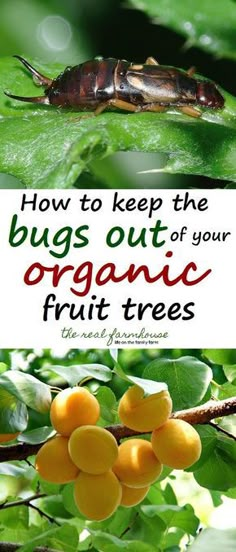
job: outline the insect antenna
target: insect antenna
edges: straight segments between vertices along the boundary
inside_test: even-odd
[[[52,84],[52,80],[54,79],[51,79],[45,76],[40,73],[26,60],[22,57],[18,55],[14,55],[13,57],[14,57],[20,61],[30,72],[37,80],[40,85],[45,86],[49,86]]]
[[[29,97],[24,97],[11,94],[5,91],[4,90],[4,94],[9,97],[17,100],[25,102],[29,102],[39,104],[49,105],[49,100],[47,96]]]

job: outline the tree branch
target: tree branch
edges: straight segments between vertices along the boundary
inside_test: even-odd
[[[213,422],[209,422],[208,425],[209,425],[218,431],[218,432],[222,433],[228,437],[229,437],[236,441],[236,435],[234,435],[217,424],[216,424]]]
[[[170,418],[181,419],[193,425],[209,423],[213,419],[230,415],[236,413],[236,397],[231,397],[233,398],[219,401],[209,401],[206,403],[197,407],[186,410],[177,411],[172,414]],[[20,444],[7,446],[0,446],[0,462],[16,460],[25,460],[28,456],[36,454],[43,444],[43,443],[33,445],[26,443],[18,443]],[[107,426],[106,429],[112,433],[119,443],[120,439],[142,434],[132,430],[122,425],[118,424],[111,426]]]
[[[22,545],[23,544],[19,544],[8,542],[0,542],[0,552],[14,552],[18,550]],[[39,546],[34,549],[34,552],[58,552],[58,550],[52,549],[45,547]]]
[[[60,526],[60,525],[55,519],[44,512],[38,507],[35,505],[31,503],[39,498],[43,498],[47,496],[45,493],[39,493],[34,495],[33,495],[25,499],[20,499],[16,501],[8,502],[4,502],[4,503],[0,505],[0,510],[6,509],[14,507],[18,507],[24,505],[29,507],[33,509],[38,512],[41,516],[46,518],[50,523],[54,523]]]

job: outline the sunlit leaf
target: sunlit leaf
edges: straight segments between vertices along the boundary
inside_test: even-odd
[[[15,433],[19,431],[22,431],[26,428],[28,420],[28,414],[27,410],[26,405],[11,394],[5,389],[0,385],[0,433]]]
[[[35,444],[42,443],[48,439],[54,436],[56,432],[55,431],[52,427],[48,427],[47,426],[43,427],[40,427],[36,429],[26,432],[20,435],[19,436],[17,440],[20,442],[22,442],[31,444]]]
[[[104,386],[101,386],[98,391],[96,395],[96,397],[100,405],[101,411],[101,415],[103,419],[110,423],[114,423],[116,416],[116,397],[112,390],[108,387]]]
[[[68,382],[70,386],[73,386],[88,378],[92,378],[96,379],[100,381],[106,382],[110,381],[112,377],[112,373],[111,369],[104,365],[100,364],[82,364],[80,365],[72,365],[68,366],[56,365],[46,365],[38,372],[43,372],[49,370],[61,376]]]
[[[33,376],[17,370],[9,370],[0,376],[0,388],[4,389],[20,401],[36,411],[43,413],[49,410],[51,402],[51,396],[50,387]]]
[[[17,465],[12,462],[1,462],[0,465],[0,475],[5,475],[15,477],[20,477],[24,476],[25,472],[25,467]]]
[[[236,349],[203,349],[203,355],[207,357],[211,362],[218,364],[232,365],[236,363]]]
[[[123,550],[126,552],[152,552],[156,551],[156,547],[155,547],[150,544],[136,540],[131,541],[120,539],[112,535],[106,534],[101,531],[97,531],[93,533],[93,538],[92,540],[94,545],[98,550],[102,550],[104,552],[118,552],[119,550]]]
[[[200,361],[196,358],[187,356],[176,359],[170,359],[164,358],[153,361],[146,367],[143,373],[144,377],[157,381],[166,382],[173,402],[173,409],[178,410],[188,408],[194,406],[200,402],[204,396],[207,390],[212,377],[212,372],[208,365]]]
[[[236,442],[232,439],[215,430],[214,428],[206,428],[197,426],[200,433],[203,444],[204,446],[204,437],[206,441],[210,438],[212,440],[211,449],[208,449],[209,454],[205,456],[205,462],[201,463],[199,469],[193,472],[196,480],[200,485],[209,489],[225,491],[236,486],[236,472],[235,468],[236,458]],[[198,466],[196,463],[195,470]]]
[[[119,376],[123,379],[140,387],[144,390],[145,395],[148,396],[168,389],[168,387],[166,383],[162,381],[157,381],[153,379],[151,382],[149,379],[141,378],[129,375],[125,373],[121,367],[122,366],[117,366],[114,371]]]
[[[150,517],[153,517],[157,515],[166,523],[168,527],[177,527],[183,529],[186,533],[190,534],[195,535],[199,524],[199,519],[195,516],[194,511],[191,505],[187,505],[182,507],[175,505],[144,505],[140,507],[144,514]]]

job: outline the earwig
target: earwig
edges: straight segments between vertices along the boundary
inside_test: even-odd
[[[191,68],[187,71],[161,65],[152,57],[147,58],[145,64],[131,63],[125,60],[117,60],[112,58],[104,59],[94,59],[73,67],[67,67],[56,79],[51,79],[41,74],[27,61],[22,56],[15,56],[29,70],[40,86],[44,87],[44,96],[29,97],[19,96],[5,92],[6,96],[20,101],[46,105],[54,105],[62,108],[69,107],[80,110],[92,110],[97,115],[107,108],[112,107],[131,112],[149,111],[154,112],[162,112],[169,108],[174,107],[186,114],[193,117],[201,117],[201,112],[196,107],[202,107],[214,109],[224,108],[224,99],[215,84],[208,80],[201,80],[194,77],[195,69]]]

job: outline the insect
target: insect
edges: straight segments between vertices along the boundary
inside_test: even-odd
[[[195,68],[191,68],[187,71],[161,65],[152,57],[148,57],[145,64],[138,64],[112,58],[105,59],[101,58],[88,61],[73,67],[67,67],[56,79],[51,79],[41,74],[27,61],[22,56],[15,56],[27,68],[40,85],[44,87],[44,96],[32,97],[18,96],[5,92],[7,96],[21,101],[47,105],[55,105],[59,107],[71,107],[80,110],[92,110],[97,115],[106,109],[112,107],[131,112],[149,111],[154,112],[162,112],[170,107],[174,107],[186,114],[193,117],[201,117],[201,111],[196,106],[218,109],[224,107],[224,99],[214,83],[207,80],[200,80],[194,77]]]

